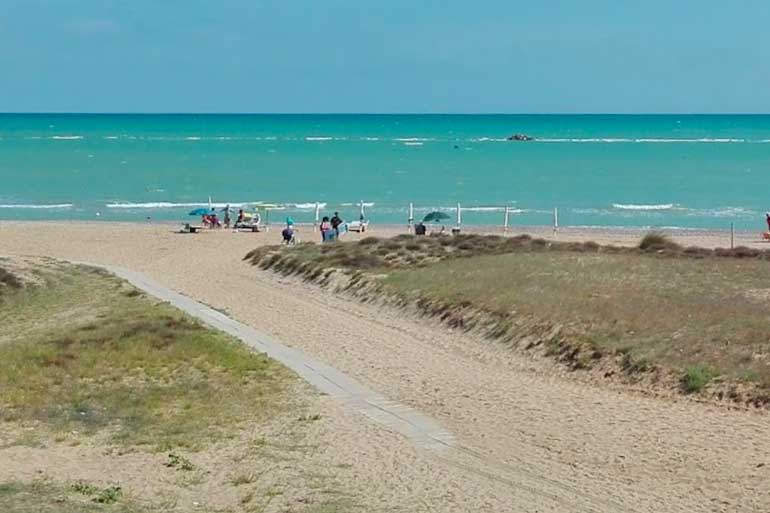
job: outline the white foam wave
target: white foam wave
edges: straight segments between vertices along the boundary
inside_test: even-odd
[[[181,202],[179,203],[173,202],[115,202],[106,204],[106,208],[119,209],[161,209],[184,208],[209,207],[207,202]],[[215,208],[223,208],[228,205],[233,208],[238,208],[245,206],[252,205],[251,203],[235,202],[228,203],[226,202],[219,202],[210,204]]]
[[[204,207],[209,205],[203,202],[193,203],[154,202],[139,203],[129,202],[117,202],[115,203],[110,203],[106,204],[106,208],[121,209],[142,209],[165,208],[199,207]]]
[[[108,140],[115,140],[119,139],[119,136],[104,136],[103,139]]]
[[[493,206],[464,207],[460,206],[462,211],[473,212],[501,212],[505,211],[505,207]],[[510,208],[508,212],[511,212]]]
[[[396,138],[392,139],[395,141],[402,142],[426,142],[436,140],[431,138],[409,137],[405,137],[407,138]]]
[[[674,209],[675,205],[673,204],[624,204],[612,203],[613,208],[620,210],[629,210],[646,211],[669,210]]]
[[[71,203],[64,203],[62,204],[0,204],[0,209],[65,209],[72,208],[74,205]]]
[[[315,209],[316,207],[316,203],[297,203],[292,205],[295,208],[302,210],[308,210]],[[317,204],[319,208],[325,208],[327,207],[327,203],[319,203]]]
[[[202,138],[199,136],[187,136],[189,137],[185,137],[184,140],[191,141],[200,141]]]
[[[309,136],[304,138],[307,141],[328,141],[333,140],[333,137],[325,136]]]
[[[56,136],[51,136],[50,139],[55,140],[80,140],[84,139],[84,137],[80,135],[54,135]]]
[[[697,210],[692,210],[688,211],[688,216],[701,217],[729,218],[738,217],[759,217],[762,213],[743,207],[722,207],[718,208]]]
[[[558,143],[658,143],[665,144],[674,143],[743,143],[752,141],[740,138],[610,138],[536,138],[535,142]],[[756,141],[760,143],[766,141]]]
[[[409,141],[402,143],[407,146],[423,146],[424,144],[423,142]]]

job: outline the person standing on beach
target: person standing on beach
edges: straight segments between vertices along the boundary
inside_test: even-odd
[[[343,222],[343,221],[339,216],[338,212],[334,212],[334,216],[331,219],[331,225],[334,230],[337,237],[339,236],[339,227]]]
[[[770,212],[766,212],[766,221],[768,226],[768,230],[770,233]]]
[[[224,211],[224,227],[227,229],[231,228],[230,227],[231,220],[230,213],[230,206],[231,205],[227,204]]]
[[[320,231],[322,239],[321,242],[325,242],[326,241],[328,236],[326,234],[332,229],[328,216],[324,216],[321,222],[320,227]]]

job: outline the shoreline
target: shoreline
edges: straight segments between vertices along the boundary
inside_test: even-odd
[[[579,242],[593,241],[601,244],[627,246],[636,245],[643,235],[651,231],[659,231],[667,234],[676,242],[684,246],[696,246],[712,249],[730,247],[731,235],[730,230],[687,228],[671,228],[651,229],[639,227],[592,226],[561,226],[555,232],[552,225],[510,225],[505,233],[501,226],[479,225],[462,225],[462,232],[475,234],[513,236],[524,234],[556,241]],[[172,227],[172,232],[177,232],[185,223],[181,221],[155,220],[151,221],[63,220],[10,220],[0,222],[0,249],[2,245],[4,233],[27,227],[36,229],[51,228],[60,231],[89,229],[108,232],[116,230],[165,231]],[[356,240],[366,237],[389,237],[410,233],[405,224],[372,224],[365,233],[348,232],[342,240]],[[761,230],[735,230],[733,243],[735,247],[744,246],[760,249],[770,249],[770,243],[760,238]],[[270,223],[269,229],[253,234],[255,240],[260,244],[281,242],[280,233],[283,223]],[[315,241],[316,234],[311,223],[295,223],[301,241]],[[201,232],[207,236],[234,233],[233,229],[214,229]],[[453,224],[444,225],[448,234]],[[433,225],[429,225],[429,234]]]

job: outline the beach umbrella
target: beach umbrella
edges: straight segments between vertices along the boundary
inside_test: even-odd
[[[450,216],[442,212],[438,211],[428,213],[423,219],[423,222],[438,222],[444,220],[450,219]]]
[[[206,215],[210,213],[210,210],[206,208],[198,208],[189,212],[190,217],[191,216],[201,216]]]

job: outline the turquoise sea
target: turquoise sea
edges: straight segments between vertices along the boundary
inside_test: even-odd
[[[408,203],[415,204],[416,218],[434,209],[453,209],[460,202],[465,224],[502,224],[504,206],[511,207],[511,224],[551,224],[553,208],[558,207],[560,225],[713,228],[764,229],[764,212],[770,209],[770,116],[717,115],[124,115],[0,114],[0,219],[186,220],[189,209],[209,203],[254,206],[258,201],[277,205],[282,210],[269,214],[276,220],[291,214],[298,222],[312,222],[316,201],[326,214],[338,209],[345,218],[358,218],[358,201],[367,203],[367,216],[375,223],[406,223]],[[530,142],[506,141],[512,133],[525,133],[537,139]]]

